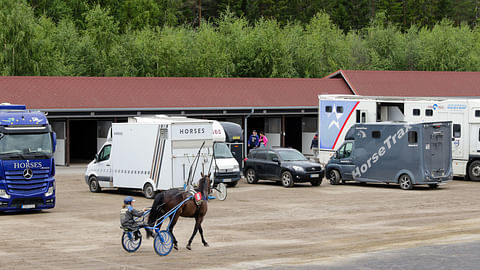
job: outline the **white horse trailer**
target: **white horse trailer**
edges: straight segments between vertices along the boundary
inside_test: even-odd
[[[451,97],[383,97],[340,95],[319,95],[319,161],[325,165],[333,152],[342,144],[347,130],[356,123],[362,123],[388,121],[426,122],[439,121],[452,121],[452,149],[453,175],[464,177],[474,180],[480,180],[480,97],[461,97],[457,98]]]
[[[208,120],[191,119],[180,117],[139,118],[130,119],[130,123],[113,123],[108,139],[94,159],[88,166],[85,175],[85,179],[92,192],[98,192],[103,188],[125,188],[142,190],[147,198],[152,198],[156,191],[174,188],[184,188],[190,178],[197,180],[202,172],[208,173],[212,169],[213,141],[212,121]]]

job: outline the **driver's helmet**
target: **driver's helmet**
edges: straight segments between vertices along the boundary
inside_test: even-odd
[[[134,197],[128,196],[126,198],[125,196],[124,203],[127,204],[132,204],[130,203],[136,201],[132,198]]]

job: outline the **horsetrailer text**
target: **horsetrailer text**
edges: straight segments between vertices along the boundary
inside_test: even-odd
[[[392,135],[387,137],[384,142],[384,146],[381,146],[377,151],[373,153],[371,157],[367,159],[368,160],[359,167],[358,165],[352,172],[353,176],[354,179],[358,177],[359,178],[371,168],[374,163],[378,162],[379,158],[385,155],[386,151],[392,148],[392,146],[396,144],[398,140],[402,139],[407,132],[412,128],[409,126],[407,126],[403,129],[399,129],[396,133]]]
[[[183,135],[184,133],[185,135],[192,134],[204,134],[205,132],[205,128],[184,128],[186,129],[181,129],[180,128],[179,133]]]

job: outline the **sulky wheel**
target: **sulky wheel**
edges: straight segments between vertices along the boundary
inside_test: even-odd
[[[173,240],[172,236],[170,232],[166,230],[161,230],[156,236],[154,240],[154,248],[156,253],[161,256],[165,256],[169,254],[171,252],[173,245]]]
[[[124,231],[122,237],[122,247],[128,252],[135,252],[140,247],[142,242],[142,239],[141,234],[136,240],[135,237],[134,232],[130,231]]]
[[[225,184],[223,183],[219,183],[216,187],[215,189],[216,195],[217,198],[221,201],[225,200],[227,196],[227,188]]]

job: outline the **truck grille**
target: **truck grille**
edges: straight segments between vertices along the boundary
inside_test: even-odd
[[[48,177],[50,169],[32,169],[32,176],[30,179],[26,179],[23,174],[25,172],[22,170],[11,170],[5,171],[5,177],[7,185],[7,188],[10,192],[21,195],[27,195],[34,194],[47,191],[48,183],[49,182],[45,181]]]

